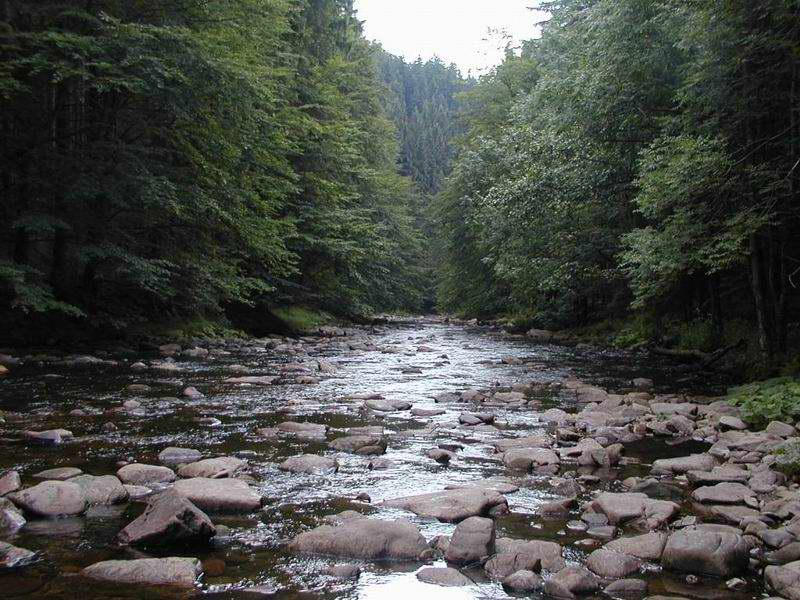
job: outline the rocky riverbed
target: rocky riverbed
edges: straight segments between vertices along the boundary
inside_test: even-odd
[[[720,400],[721,382],[635,357],[547,343],[540,333],[515,337],[489,327],[422,318],[369,329],[326,329],[302,339],[197,340],[191,345],[166,344],[151,352],[121,347],[79,354],[3,354],[0,382],[0,589],[7,598],[167,598],[201,595],[208,598],[503,598],[518,596],[643,598],[661,596],[705,599],[800,598],[800,490],[775,467],[775,450],[798,436],[795,424],[774,422],[764,431],[749,431],[735,408]]]

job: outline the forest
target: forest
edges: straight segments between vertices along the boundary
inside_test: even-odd
[[[200,319],[257,330],[283,307],[300,307],[351,320],[386,312],[432,312],[482,318],[504,318],[520,327],[610,330],[618,346],[633,346],[652,340],[710,351],[744,339],[765,365],[786,361],[796,345],[800,293],[798,66],[800,3],[793,0],[562,0],[540,3],[550,16],[519,48],[509,46],[503,63],[474,81],[440,60],[408,62],[367,41],[351,0],[139,0],[1,1],[0,9],[0,323],[7,333],[54,330],[124,334],[146,323]]]

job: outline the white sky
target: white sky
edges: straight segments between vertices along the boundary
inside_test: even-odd
[[[505,43],[499,36],[489,36],[488,29],[504,30],[515,42],[536,37],[538,33],[536,23],[546,19],[546,13],[528,10],[538,4],[538,0],[354,0],[360,20],[364,21],[365,34],[368,39],[379,41],[387,51],[413,61],[418,57],[426,60],[436,55],[446,63],[455,63],[465,76],[471,70],[474,76],[502,62]]]

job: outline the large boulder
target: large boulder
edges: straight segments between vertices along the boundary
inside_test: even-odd
[[[618,538],[607,543],[604,548],[611,551],[628,555],[644,560],[649,560],[656,561],[660,560],[665,546],[668,535],[664,532],[652,532],[637,536],[625,537]]]
[[[366,435],[352,435],[335,439],[329,443],[329,447],[335,450],[343,452],[347,452],[364,455],[377,455],[385,453],[387,445],[386,441],[382,436]]]
[[[543,448],[516,448],[505,451],[503,455],[503,461],[504,465],[512,469],[529,470],[544,466],[560,464],[560,458],[554,451]]]
[[[245,482],[237,479],[223,479],[193,478],[177,481],[173,487],[174,491],[184,496],[203,511],[215,513],[244,513],[256,511],[262,506],[262,497]]]
[[[496,553],[485,565],[485,569],[490,578],[497,580],[502,580],[520,570],[539,572],[542,569],[552,572],[560,571],[566,564],[562,556],[562,549],[560,545],[554,542],[535,540],[528,541],[500,538],[496,540]]]
[[[473,581],[456,569],[443,567],[427,567],[420,570],[416,575],[417,579],[425,583],[448,587],[457,587],[461,586],[472,585]]]
[[[730,577],[742,573],[747,569],[749,561],[749,546],[742,536],[724,529],[707,526],[695,526],[676,531],[669,536],[662,557],[662,564],[666,569],[681,572],[722,577]]]
[[[654,471],[675,474],[684,474],[690,471],[710,471],[717,466],[717,462],[715,458],[709,454],[694,454],[689,456],[666,459],[659,459],[653,462],[652,468]]]
[[[82,514],[88,506],[81,487],[71,482],[53,481],[45,481],[35,486],[8,495],[9,499],[16,505],[21,508],[27,513],[41,517],[51,517],[72,516]]]
[[[12,471],[7,471],[0,475],[0,497],[20,489],[21,487],[21,480],[17,471],[10,470]]]
[[[774,591],[782,597],[788,600],[800,600],[800,561],[796,561],[782,566],[767,566],[764,572],[764,578],[768,588]]]
[[[618,553],[604,548],[600,548],[592,552],[587,558],[586,566],[593,572],[602,577],[616,579],[626,577],[640,570],[642,566],[642,561],[636,557],[625,554]]]
[[[414,561],[427,558],[432,552],[418,528],[407,520],[388,521],[364,518],[351,518],[343,521],[337,526],[324,525],[298,535],[292,540],[289,547],[292,551],[300,553],[373,560],[403,560]]]
[[[277,467],[281,470],[296,473],[301,473],[317,475],[329,474],[337,472],[339,466],[338,462],[334,459],[322,456],[309,454],[290,457]]]
[[[178,475],[183,478],[194,478],[198,477],[214,479],[233,477],[238,472],[245,468],[247,464],[246,461],[233,457],[219,457],[215,458],[206,459],[183,465],[178,470]]]
[[[503,579],[502,584],[505,589],[513,593],[524,594],[542,590],[543,586],[543,579],[536,573],[529,570],[519,570]]]
[[[197,558],[169,557],[167,558],[151,558],[131,560],[114,560],[98,562],[82,570],[81,574],[87,578],[114,583],[193,587],[202,572],[201,562]]]
[[[277,425],[276,429],[282,434],[304,440],[320,441],[324,441],[328,430],[328,426],[320,424],[310,423],[303,423],[287,421]]]
[[[160,483],[169,483],[175,481],[177,477],[173,470],[165,466],[151,465],[137,463],[133,463],[124,466],[117,471],[117,477],[125,484],[145,486]]]
[[[195,449],[175,447],[167,447],[159,453],[158,458],[161,463],[169,467],[174,467],[183,464],[187,464],[199,461],[202,457],[202,453]]]
[[[469,517],[476,516],[484,516],[507,511],[507,502],[504,496],[493,490],[488,489],[471,488],[458,490],[449,490],[399,498],[382,502],[384,506],[404,509],[423,517],[434,518],[444,522],[459,522]]]
[[[140,516],[125,527],[117,536],[121,544],[144,545],[167,545],[180,542],[205,542],[216,534],[216,529],[209,517],[183,496],[173,491],[169,491],[155,497]]]
[[[578,595],[592,593],[600,590],[600,579],[595,575],[583,567],[579,566],[569,566],[562,569],[545,582],[544,590],[547,595],[558,598],[564,598],[571,599]]]
[[[494,442],[494,447],[497,453],[502,453],[513,449],[528,448],[550,448],[553,443],[552,438],[548,435],[542,434],[510,439],[505,439]]]
[[[6,498],[0,498],[0,536],[4,536],[14,534],[26,524],[26,520],[20,511],[11,501]]]
[[[695,501],[707,504],[741,504],[755,497],[755,493],[749,488],[741,483],[731,482],[723,482],[715,485],[699,487],[692,493],[692,497]]]
[[[87,475],[80,475],[69,480],[69,482],[78,485],[82,490],[88,506],[109,506],[127,502],[130,496],[129,492],[118,478],[112,475],[97,476]]]
[[[469,517],[458,524],[452,536],[445,555],[446,562],[465,565],[480,562],[495,553],[495,525],[492,519],[480,517]]]
[[[647,530],[662,528],[678,514],[679,510],[678,505],[670,501],[654,500],[641,493],[614,493],[606,492],[601,494],[589,505],[594,511],[606,515],[610,524],[618,525],[634,520],[640,529]]]
[[[14,569],[26,566],[36,561],[38,557],[36,553],[26,549],[20,548],[4,542],[0,541],[0,571],[7,569]]]

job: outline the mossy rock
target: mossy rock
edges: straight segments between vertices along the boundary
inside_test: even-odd
[[[776,461],[774,466],[778,470],[782,472],[789,477],[797,477],[800,473],[800,439],[794,439],[788,441],[783,444],[775,451]]]

